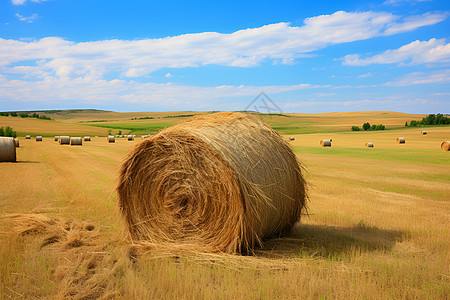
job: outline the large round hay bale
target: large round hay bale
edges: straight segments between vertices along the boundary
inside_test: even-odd
[[[54,141],[59,141],[59,136],[55,136],[54,139]]]
[[[91,141],[91,137],[89,136],[85,136],[84,139],[84,141]]]
[[[203,251],[216,251],[237,252],[249,250],[261,244],[263,239],[278,235],[290,229],[299,219],[306,202],[306,187],[297,158],[289,146],[287,141],[257,118],[243,114],[222,112],[214,114],[193,117],[183,123],[165,129],[159,133],[140,142],[129,152],[121,167],[118,187],[119,203],[132,242],[157,247],[158,245],[182,247]]]
[[[15,162],[16,160],[16,154],[14,138],[10,137],[0,137],[0,162]]]
[[[405,138],[403,137],[398,137],[396,140],[397,143],[400,144],[404,144],[405,142]]]
[[[70,137],[68,136],[60,136],[59,139],[59,143],[62,145],[69,145],[70,143]]]
[[[326,140],[321,140],[320,143],[321,146],[324,147],[331,147],[331,140],[329,139],[324,139]]]
[[[450,141],[445,141],[441,143],[441,150],[444,151],[449,151],[450,149]]]
[[[369,147],[374,147],[373,143],[372,142],[368,142],[364,144],[366,145],[364,146]]]
[[[18,148],[20,147],[20,143],[18,138],[14,138],[15,147]]]
[[[26,135],[25,139],[31,139],[31,136],[30,135]]]
[[[35,139],[37,142],[42,142],[43,139],[42,136],[36,136]]]
[[[71,147],[73,145],[82,145],[82,138],[80,137],[71,137],[70,139],[70,143]]]
[[[108,138],[107,138],[109,143],[115,143],[115,137],[113,136],[108,136]]]
[[[130,141],[134,140],[134,136],[133,135],[129,135],[127,136],[128,140],[129,141]]]
[[[422,135],[426,135],[427,133],[427,131],[421,131]]]

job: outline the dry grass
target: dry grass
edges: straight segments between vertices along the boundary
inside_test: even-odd
[[[251,298],[360,299],[447,299],[450,295],[449,207],[450,177],[445,170],[450,163],[449,153],[440,150],[441,142],[449,139],[450,128],[430,128],[424,137],[416,128],[401,131],[408,143],[401,145],[395,144],[396,132],[361,132],[328,134],[333,140],[333,148],[321,148],[318,144],[323,134],[296,135],[292,143],[299,158],[306,166],[306,178],[311,184],[309,217],[303,218],[290,235],[265,242],[264,247],[247,256],[202,254],[165,251],[143,253],[128,247],[123,241],[125,227],[121,220],[114,188],[120,160],[138,142],[118,138],[115,144],[109,144],[105,138],[94,138],[83,147],[62,147],[47,137],[42,144],[21,138],[21,148],[17,149],[18,163],[0,163],[0,180],[5,187],[0,197],[0,298],[113,298],[143,299],[166,298],[245,299]],[[368,139],[377,147],[370,149],[363,147]]]

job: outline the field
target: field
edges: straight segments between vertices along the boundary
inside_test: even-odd
[[[263,247],[248,255],[205,254],[186,252],[175,253],[162,250],[143,252],[130,247],[124,240],[124,227],[118,207],[115,189],[119,166],[125,154],[140,140],[117,139],[113,145],[106,142],[107,131],[139,134],[153,132],[184,120],[192,112],[150,113],[119,113],[94,111],[46,113],[55,121],[0,117],[0,126],[12,126],[20,135],[17,163],[0,163],[0,181],[3,187],[0,197],[0,299],[94,298],[143,299],[165,298],[238,299],[448,299],[450,295],[450,247],[449,243],[450,197],[450,154],[440,150],[441,141],[450,140],[450,127],[404,128],[405,121],[422,119],[423,115],[412,115],[390,112],[374,112],[315,114],[292,114],[261,117],[286,137],[295,137],[292,146],[302,164],[309,187],[308,213],[288,236],[266,241]],[[93,140],[80,147],[59,145],[51,135],[93,135]],[[351,132],[349,127],[367,122],[387,125],[386,131]],[[23,139],[25,134],[43,134],[45,139],[41,143]],[[333,145],[330,149],[319,147],[319,140],[332,137]],[[406,144],[396,144],[395,139],[400,136],[406,137]],[[364,148],[364,142],[374,142],[374,148]],[[419,130],[427,130],[428,135],[422,135]]]

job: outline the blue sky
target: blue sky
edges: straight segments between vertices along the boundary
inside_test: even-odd
[[[193,4],[186,1],[26,0],[2,0],[0,4],[0,111],[18,110],[89,108],[124,111],[212,110],[219,104],[218,110],[242,110],[261,92],[265,92],[283,112],[320,112],[385,110],[412,113],[450,113],[450,0],[312,1],[197,1]]]

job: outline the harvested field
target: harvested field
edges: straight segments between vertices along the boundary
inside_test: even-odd
[[[243,255],[195,252],[184,249],[162,248],[150,251],[129,245],[125,238],[126,226],[122,219],[115,190],[120,164],[135,144],[121,138],[110,144],[104,135],[80,147],[62,147],[53,141],[55,134],[44,136],[42,144],[21,136],[16,163],[0,162],[0,181],[9,189],[3,189],[0,199],[0,295],[4,298],[137,298],[141,299],[164,298],[268,298],[393,299],[447,299],[450,294],[449,279],[450,274],[449,217],[450,176],[445,172],[450,164],[448,152],[441,151],[441,145],[450,135],[450,127],[431,127],[425,139],[416,129],[402,129],[400,133],[408,142],[400,146],[394,141],[400,135],[397,130],[362,132],[333,132],[333,147],[324,149],[318,143],[328,133],[289,134],[296,155],[305,167],[304,175],[310,186],[309,214],[302,217],[289,234],[263,240],[263,246]],[[369,140],[377,146],[369,151],[361,146]],[[368,172],[367,166],[377,165]]]

